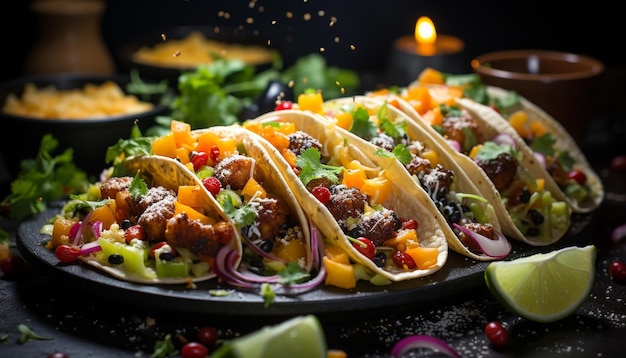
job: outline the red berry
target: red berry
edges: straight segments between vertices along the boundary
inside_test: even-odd
[[[376,253],[376,249],[375,246],[371,240],[367,238],[363,237],[358,237],[360,238],[354,239],[360,242],[352,242],[352,246],[356,248],[357,252],[358,251],[369,259],[373,261],[375,257]]]
[[[145,233],[142,226],[138,224],[131,226],[124,230],[124,238],[126,243],[129,244],[133,239],[144,240],[145,238]]]
[[[579,170],[575,169],[571,171],[567,175],[569,179],[573,179],[575,181],[580,185],[584,185],[586,183],[587,179],[586,174]]]
[[[494,347],[504,347],[508,342],[508,333],[505,327],[499,322],[495,321],[490,321],[486,326],[484,331],[487,338]]]
[[[205,188],[215,197],[220,191],[222,187],[220,182],[217,178],[213,177],[207,177],[202,179],[202,182]]]
[[[218,146],[217,145],[213,145],[210,149],[209,157],[213,163],[218,163],[220,158],[220,150]]]
[[[50,354],[46,357],[49,358],[69,358],[69,356],[63,353],[59,352],[55,352],[55,353]]]
[[[396,250],[393,255],[392,258],[395,264],[403,268],[408,270],[413,269],[415,269],[417,266],[415,262],[411,256],[407,253],[399,250]]]
[[[612,262],[609,268],[609,271],[612,278],[614,282],[622,284],[626,283],[626,263],[620,260],[617,260]]]
[[[217,340],[218,336],[218,333],[215,327],[206,326],[200,328],[197,335],[198,341],[205,345],[205,346],[210,347],[214,345]]]
[[[4,274],[5,276],[10,277],[17,275],[21,270],[24,265],[23,257],[11,254],[5,259],[0,261],[0,269]]]
[[[209,154],[208,154],[204,152],[192,152],[191,156],[190,161],[193,165],[194,169],[194,171],[198,171],[201,167],[207,165],[209,158]]]
[[[293,109],[293,104],[291,101],[285,100],[277,104],[275,108],[276,111],[281,110]]]
[[[615,156],[611,161],[611,168],[613,171],[620,172],[626,172],[626,155]]]
[[[64,263],[71,263],[76,261],[81,255],[81,251],[79,247],[74,245],[59,245],[55,250],[55,254],[58,260]]]
[[[419,225],[418,226],[418,222],[414,219],[407,219],[402,222],[402,228],[406,230],[408,230],[412,229],[417,230]]]
[[[208,349],[200,343],[196,342],[188,342],[182,347],[181,352],[181,358],[205,358],[208,353]]]
[[[162,241],[153,245],[150,249],[149,256],[152,258],[156,257],[155,256],[155,251],[159,249],[165,245],[169,245],[168,244],[166,241]],[[174,247],[172,246],[170,246],[170,251],[175,257],[176,255],[176,251]]]
[[[319,201],[324,205],[328,204],[329,203],[331,194],[329,189],[323,186],[318,186],[314,188],[313,188],[311,192],[317,199]]]

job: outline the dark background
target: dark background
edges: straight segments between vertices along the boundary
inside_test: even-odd
[[[607,0],[599,0],[578,5],[570,1],[496,1],[388,0],[384,1],[332,0],[259,0],[255,2],[248,0],[108,0],[101,26],[104,39],[118,63],[118,72],[125,72],[122,48],[140,38],[147,38],[157,41],[174,26],[217,26],[258,38],[259,43],[269,43],[282,52],[287,66],[300,56],[326,49],[323,53],[329,64],[365,72],[378,72],[383,71],[395,38],[413,33],[416,18],[423,15],[432,17],[439,33],[457,36],[465,41],[466,71],[471,71],[469,61],[476,55],[494,50],[527,48],[550,49],[584,54],[598,58],[608,66],[620,66],[625,63],[621,55],[624,39],[623,15]],[[30,10],[30,0],[4,0],[0,20],[3,48],[3,62],[0,81],[23,75],[22,65],[37,35],[37,20]],[[331,16],[338,19],[333,27],[329,26]],[[220,10],[230,14],[229,18],[220,15]],[[312,14],[310,20],[303,20],[306,13]],[[287,12],[293,12],[293,18],[286,17]],[[339,42],[335,44],[334,37],[339,37]]]

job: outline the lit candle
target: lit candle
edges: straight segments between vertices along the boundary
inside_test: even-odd
[[[465,43],[458,37],[437,34],[434,24],[430,18],[424,16],[417,19],[414,35],[403,36],[395,41],[387,71],[387,81],[392,85],[399,85],[403,86],[415,80],[424,68],[431,67],[437,70],[448,73],[463,73],[469,71],[469,63],[466,63],[463,52]]]

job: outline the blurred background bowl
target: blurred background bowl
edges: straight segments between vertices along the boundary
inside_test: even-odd
[[[2,131],[5,136],[5,140],[0,141],[0,164],[4,164],[9,179],[13,180],[19,172],[21,159],[36,158],[43,135],[50,132],[59,142],[54,154],[60,154],[65,148],[73,148],[73,156],[76,166],[91,175],[98,175],[107,165],[105,161],[107,148],[117,143],[120,138],[129,139],[133,125],[137,123],[142,133],[155,124],[156,116],[167,113],[167,104],[163,102],[164,95],[145,97],[137,95],[138,99],[152,103],[152,108],[140,113],[97,118],[79,119],[52,119],[25,117],[8,114],[2,108],[0,112]],[[58,74],[36,75],[23,77],[0,84],[0,102],[3,108],[8,96],[13,93],[20,99],[27,83],[32,83],[39,89],[46,86],[53,86],[58,90],[81,89],[88,84],[98,85],[110,80],[117,84],[124,93],[128,95],[126,86],[131,80],[129,75],[73,74]]]
[[[122,71],[137,69],[143,78],[152,79],[157,81],[166,80],[171,87],[176,88],[180,74],[184,71],[192,71],[202,64],[208,64],[213,62],[210,56],[212,51],[226,58],[239,58],[246,64],[254,66],[259,70],[270,68],[274,59],[278,52],[260,39],[241,30],[224,27],[217,28],[206,26],[178,26],[168,28],[158,33],[138,33],[117,51]]]
[[[604,72],[604,64],[595,58],[578,54],[556,51],[525,49],[521,50],[509,50],[492,52],[480,55],[470,62],[473,70],[485,84],[509,90],[513,90],[545,111],[563,125],[580,146],[584,143],[592,108],[601,76]]]

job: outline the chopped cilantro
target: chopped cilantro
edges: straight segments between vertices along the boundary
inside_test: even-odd
[[[339,180],[338,175],[343,171],[343,167],[339,166],[334,166],[321,163],[320,158],[321,158],[321,154],[317,148],[306,148],[298,157],[295,164],[302,169],[301,170],[299,177],[302,183],[306,186],[311,180],[321,178],[327,178],[333,183],[337,184]]]
[[[503,153],[507,153],[511,155],[515,158],[517,158],[517,153],[511,145],[505,144],[500,145],[492,141],[488,141],[483,144],[483,146],[477,153],[475,159],[484,160],[489,160],[496,159],[499,155]]]
[[[133,197],[135,199],[147,194],[148,190],[148,188],[146,184],[140,176],[140,171],[138,171],[135,176],[130,185],[129,190],[130,193]]]
[[[39,340],[52,340],[52,338],[48,337],[44,337],[37,334],[27,326],[23,324],[18,325],[18,329],[21,333],[21,336],[18,343],[22,345],[30,341]]]
[[[391,153],[383,149],[379,149],[375,151],[374,155],[385,157],[394,157],[398,160],[405,165],[411,162],[413,157],[410,151],[403,144],[399,144],[394,147]]]
[[[370,117],[368,111],[362,107],[358,107],[352,112],[353,122],[349,131],[360,137],[365,139],[369,139],[377,135],[378,130],[375,124],[369,120]]]
[[[246,227],[253,224],[257,216],[257,213],[252,206],[248,204],[238,207],[234,204],[230,195],[225,195],[220,199],[219,203],[222,208],[227,215],[240,227]]]

